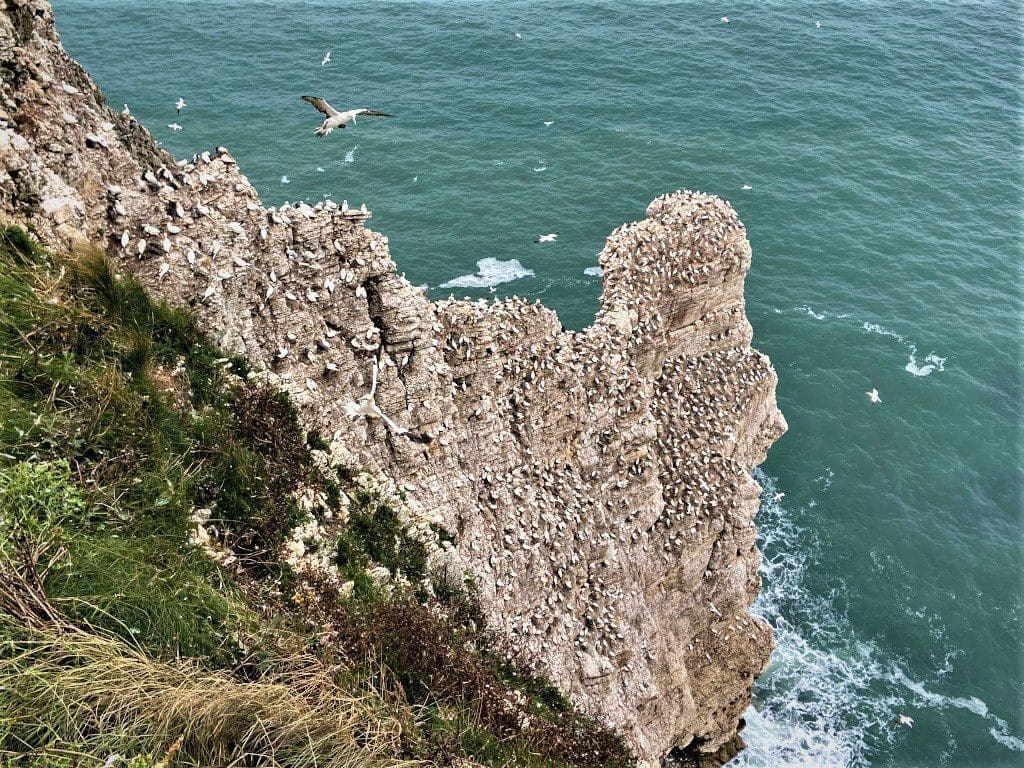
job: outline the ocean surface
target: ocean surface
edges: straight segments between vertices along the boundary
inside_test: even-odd
[[[617,225],[640,218],[654,196],[686,186],[729,198],[747,227],[755,257],[746,288],[756,345],[770,355],[779,373],[778,399],[791,427],[760,471],[766,493],[758,524],[765,556],[764,590],[755,608],[775,625],[779,646],[749,713],[743,766],[1024,766],[1024,543],[1022,539],[1022,324],[1024,173],[1022,158],[1022,7],[1017,2],[802,3],[532,2],[124,0],[55,0],[59,29],[68,50],[84,64],[119,109],[124,102],[167,148],[181,157],[219,144],[229,147],[268,205],[327,197],[368,205],[401,270],[436,297],[525,295],[556,309],[566,327],[585,327],[596,311],[602,280],[593,272],[604,238]],[[311,134],[322,118],[298,96],[317,94],[340,108],[371,106],[396,116],[364,119],[320,141]],[[897,713],[914,718],[912,729],[892,724]]]

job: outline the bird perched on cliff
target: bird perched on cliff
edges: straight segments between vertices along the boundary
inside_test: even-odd
[[[881,402],[877,388],[873,388],[873,389],[867,392],[866,393],[872,403],[877,403]]]
[[[314,131],[315,135],[321,138],[329,134],[336,128],[345,128],[349,122],[355,123],[357,117],[361,115],[391,117],[389,113],[368,109],[354,109],[340,112],[331,107],[323,98],[305,95],[300,98],[309,103],[326,117],[321,126]]]

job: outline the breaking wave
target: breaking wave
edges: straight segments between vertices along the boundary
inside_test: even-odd
[[[534,271],[523,267],[521,263],[515,259],[503,261],[492,258],[485,258],[477,262],[477,273],[460,276],[441,284],[439,288],[486,288],[536,275]]]

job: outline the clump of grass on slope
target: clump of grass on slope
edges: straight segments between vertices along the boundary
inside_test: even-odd
[[[162,753],[177,744],[177,762],[190,765],[263,764],[282,766],[398,766],[403,762],[387,758],[395,753],[402,726],[368,699],[356,698],[339,686],[329,670],[310,657],[293,659],[290,673],[245,684],[222,672],[203,671],[194,664],[157,662],[109,637],[90,633],[27,631],[7,621],[0,624],[0,670],[0,724],[0,748],[9,752],[31,753],[66,748],[70,745],[87,754],[106,755],[128,752]]]

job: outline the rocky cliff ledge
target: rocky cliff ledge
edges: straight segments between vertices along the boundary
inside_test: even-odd
[[[367,215],[328,204],[266,208],[229,153],[221,148],[180,163],[159,148],[135,119],[110,109],[93,81],[62,49],[49,5],[41,0],[0,0],[0,216],[27,227],[53,248],[84,240],[103,243],[112,259],[154,292],[200,316],[224,348],[244,354],[288,390],[305,418],[355,461],[389,480],[456,533],[458,554],[475,574],[486,619],[516,661],[548,676],[582,709],[621,731],[640,757],[654,763],[675,747],[699,761],[730,757],[754,678],[763,671],[773,645],[771,628],[748,612],[760,586],[754,524],[760,490],[749,474],[786,427],[774,399],[776,376],[767,358],[752,349],[742,293],[751,250],[734,210],[719,198],[685,190],[656,199],[642,221],[622,226],[610,235],[600,258],[605,283],[597,320],[582,332],[565,331],[552,311],[524,300],[432,302],[396,272],[385,237],[364,227]],[[373,367],[380,366],[374,403],[394,424],[350,407],[370,392]]]

